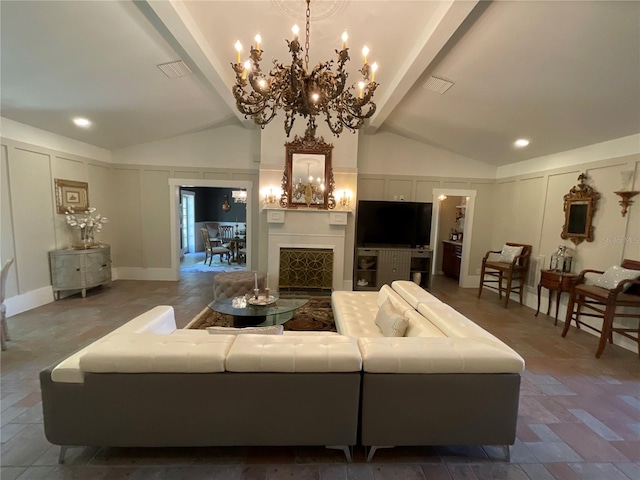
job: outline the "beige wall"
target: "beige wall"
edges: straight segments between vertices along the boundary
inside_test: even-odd
[[[109,152],[8,121],[1,143],[0,196],[0,258],[16,257],[16,267],[10,275],[9,292],[15,313],[20,297],[34,293],[30,307],[52,300],[47,255],[48,250],[67,246],[75,236],[55,210],[54,177],[89,182],[90,203],[111,219],[98,238],[112,245],[115,269],[123,271],[123,277],[138,278],[138,271],[165,272],[170,266],[169,178],[197,179],[248,180],[253,182],[254,207],[251,222],[259,230],[251,246],[257,254],[255,269],[266,264],[264,214],[260,208],[260,185],[279,185],[284,161],[284,136],[279,128],[252,130],[229,126],[119,151]],[[547,258],[560,244],[574,245],[559,238],[563,221],[562,198],[576,182],[579,172],[587,172],[590,184],[602,195],[594,218],[595,242],[578,245],[574,271],[587,267],[604,269],[626,258],[640,259],[640,200],[622,218],[615,190],[620,189],[620,171],[636,170],[634,189],[640,190],[640,146],[627,138],[579,149],[580,155],[590,161],[577,162],[575,150],[543,158],[536,169],[536,158],[509,168],[500,169],[383,131],[373,136],[344,134],[337,140],[322,132],[334,145],[334,165],[338,190],[352,184],[357,199],[390,199],[402,195],[408,201],[433,201],[433,189],[466,189],[476,191],[473,231],[468,274],[476,274],[486,250],[499,248],[506,240],[532,244],[534,255]],[[348,241],[353,244],[354,216],[349,216]],[[535,285],[529,285],[527,303],[535,305]],[[351,265],[345,265],[345,275],[351,275]]]

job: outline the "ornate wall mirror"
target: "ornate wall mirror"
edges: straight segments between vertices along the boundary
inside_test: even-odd
[[[584,183],[587,177],[584,173],[579,175],[578,179],[580,183],[572,188],[569,193],[564,196],[564,201],[565,221],[562,233],[561,238],[570,240],[577,245],[585,240],[589,242],[594,241],[592,220],[595,213],[600,195],[590,186]]]
[[[325,143],[322,137],[317,139],[308,135],[303,138],[296,136],[292,142],[286,143],[286,160],[282,183],[283,196],[280,201],[281,206],[287,208],[296,208],[303,207],[325,209],[335,207],[335,200],[333,195],[335,184],[333,179],[332,162],[332,153],[333,145]]]

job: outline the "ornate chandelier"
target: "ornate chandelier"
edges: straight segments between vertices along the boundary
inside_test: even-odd
[[[337,70],[333,71],[335,60],[320,63],[309,71],[310,0],[306,0],[306,33],[304,50],[298,39],[299,28],[295,24],[292,30],[294,37],[292,41],[286,40],[292,57],[292,64],[286,66],[274,60],[274,68],[265,75],[260,68],[263,52],[260,48],[261,37],[258,33],[255,38],[256,45],[250,48],[250,59],[243,63],[241,61],[242,46],[239,41],[235,44],[237,52],[237,62],[232,65],[236,75],[236,82],[232,89],[238,110],[263,128],[274,118],[278,110],[282,109],[285,113],[284,127],[288,138],[296,115],[300,115],[308,120],[305,136],[315,137],[317,115],[323,117],[334,135],[338,136],[346,128],[353,132],[362,127],[365,120],[374,114],[377,105],[371,100],[378,85],[375,81],[376,63],[368,64],[368,47],[363,47],[364,65],[359,71],[363,77],[358,83],[348,87],[346,85],[348,74],[345,70],[345,64],[350,58],[346,42],[348,38],[346,31],[342,34],[342,47],[340,51],[336,50],[337,58]],[[302,56],[304,51],[304,64]]]

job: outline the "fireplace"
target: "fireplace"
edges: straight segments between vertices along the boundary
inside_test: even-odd
[[[285,210],[275,209],[267,211],[268,239],[267,270],[274,285],[287,289],[308,290],[311,282],[317,291],[345,290],[345,243],[347,218],[348,212],[331,212],[315,209]],[[285,263],[292,261],[315,265],[310,269],[316,270],[317,262],[322,262],[324,271],[320,278],[298,278],[296,273],[292,279],[290,272],[285,272],[287,278],[280,281],[282,264],[281,256],[286,257]],[[310,270],[306,266],[303,270]]]
[[[301,290],[314,292],[328,291],[332,291],[333,281],[333,251],[329,249],[305,248],[280,248],[279,276],[279,291],[297,291]]]

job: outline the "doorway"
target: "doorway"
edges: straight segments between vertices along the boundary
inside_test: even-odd
[[[439,239],[441,235],[440,230],[440,222],[442,211],[440,198],[445,197],[464,197],[466,201],[464,215],[461,223],[457,225],[464,233],[462,245],[462,257],[460,260],[460,271],[458,283],[460,287],[466,288],[477,287],[477,279],[473,276],[469,274],[469,269],[470,247],[473,235],[473,221],[475,202],[477,192],[475,190],[451,189],[433,189],[433,207],[432,230],[431,244],[433,249],[432,256],[433,260],[431,268],[431,274],[435,275],[438,270],[435,259],[442,258],[442,244]]]
[[[246,270],[255,269],[252,262],[252,253],[257,246],[253,240],[258,237],[254,233],[258,220],[254,217],[252,205],[253,200],[253,182],[244,180],[187,179],[169,178],[170,210],[171,252],[171,280],[180,281],[180,260],[184,250],[181,215],[182,209],[180,188],[209,187],[241,189],[247,191],[246,206],[246,233],[245,237],[246,253]],[[195,246],[195,234],[193,243]]]

